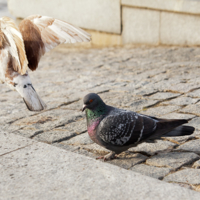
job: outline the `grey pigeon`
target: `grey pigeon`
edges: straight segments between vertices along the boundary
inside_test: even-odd
[[[83,101],[84,103],[82,111],[86,111],[87,124],[87,128],[90,138],[96,143],[111,151],[111,152],[103,157],[99,157],[100,159],[109,160],[115,158],[115,154],[119,154],[124,151],[125,151],[131,147],[136,146],[140,143],[144,142],[151,142],[155,139],[159,139],[161,137],[170,137],[179,136],[190,135],[195,131],[194,127],[188,126],[181,126],[181,125],[189,122],[185,119],[163,119],[150,116],[144,115],[131,111],[120,109],[106,105],[103,101],[98,95],[94,93],[90,93],[84,97]]]

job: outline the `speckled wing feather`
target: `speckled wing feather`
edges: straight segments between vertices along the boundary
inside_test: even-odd
[[[62,43],[67,43],[86,42],[90,41],[91,37],[92,36],[83,30],[68,23],[51,17],[36,15],[32,16],[30,16],[22,21],[19,26],[19,28],[22,34],[24,41],[27,56],[29,63],[29,69],[34,70],[38,67],[38,63],[42,55],[49,51],[58,45]]]
[[[125,112],[121,112],[114,114],[116,115],[109,115],[102,120],[98,127],[97,132],[98,135],[104,142],[119,146],[127,145],[137,143],[143,139],[146,138],[153,133],[156,128],[156,121],[153,119],[139,115],[139,114],[130,111],[123,111]]]
[[[14,71],[18,72],[19,74],[23,75],[26,73],[28,66],[28,62],[25,51],[24,44],[21,33],[13,20],[7,17],[4,17],[0,18],[0,50],[3,50],[8,52],[6,56],[10,58],[11,59],[6,59],[8,62],[12,63],[12,67]],[[5,60],[5,54],[4,56],[4,60]]]

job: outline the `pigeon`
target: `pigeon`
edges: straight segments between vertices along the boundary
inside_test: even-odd
[[[166,119],[158,118],[141,114],[135,112],[117,108],[107,105],[103,101],[97,94],[93,93],[89,93],[84,97],[83,102],[83,106],[82,111],[85,110],[87,122],[87,127],[88,133],[90,137],[94,142],[103,147],[111,151],[111,153],[96,159],[100,159],[109,160],[116,158],[116,154],[120,154],[122,152],[143,142],[152,142],[156,139],[163,137],[170,137],[179,136],[190,135],[195,131],[194,127],[181,125],[189,121],[185,119]]]
[[[12,89],[17,91],[23,99],[27,107],[31,111],[40,111],[45,109],[46,105],[38,95],[35,90],[33,86],[27,70],[30,69],[33,71],[37,69],[40,59],[44,54],[60,44],[65,43],[88,42],[91,40],[91,35],[83,30],[68,23],[61,20],[55,19],[51,17],[38,15],[33,15],[28,17],[21,22],[18,27],[12,19],[5,17],[0,18],[0,82],[5,83]]]

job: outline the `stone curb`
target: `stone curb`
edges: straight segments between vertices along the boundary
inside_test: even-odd
[[[0,143],[0,189],[1,193],[0,198],[5,200],[14,198],[21,199],[102,199],[106,200],[117,199],[160,199],[171,199],[175,200],[184,199],[200,199],[200,194],[194,191],[160,181],[128,170],[122,169],[116,166],[101,162],[94,159],[71,152],[43,143],[38,142],[10,133],[0,133],[1,138]]]

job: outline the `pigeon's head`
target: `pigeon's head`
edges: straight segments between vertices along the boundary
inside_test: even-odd
[[[90,93],[86,95],[83,100],[83,106],[82,111],[83,111],[87,108],[91,110],[93,110],[99,106],[100,105],[104,104],[103,100],[96,94],[94,93]]]

